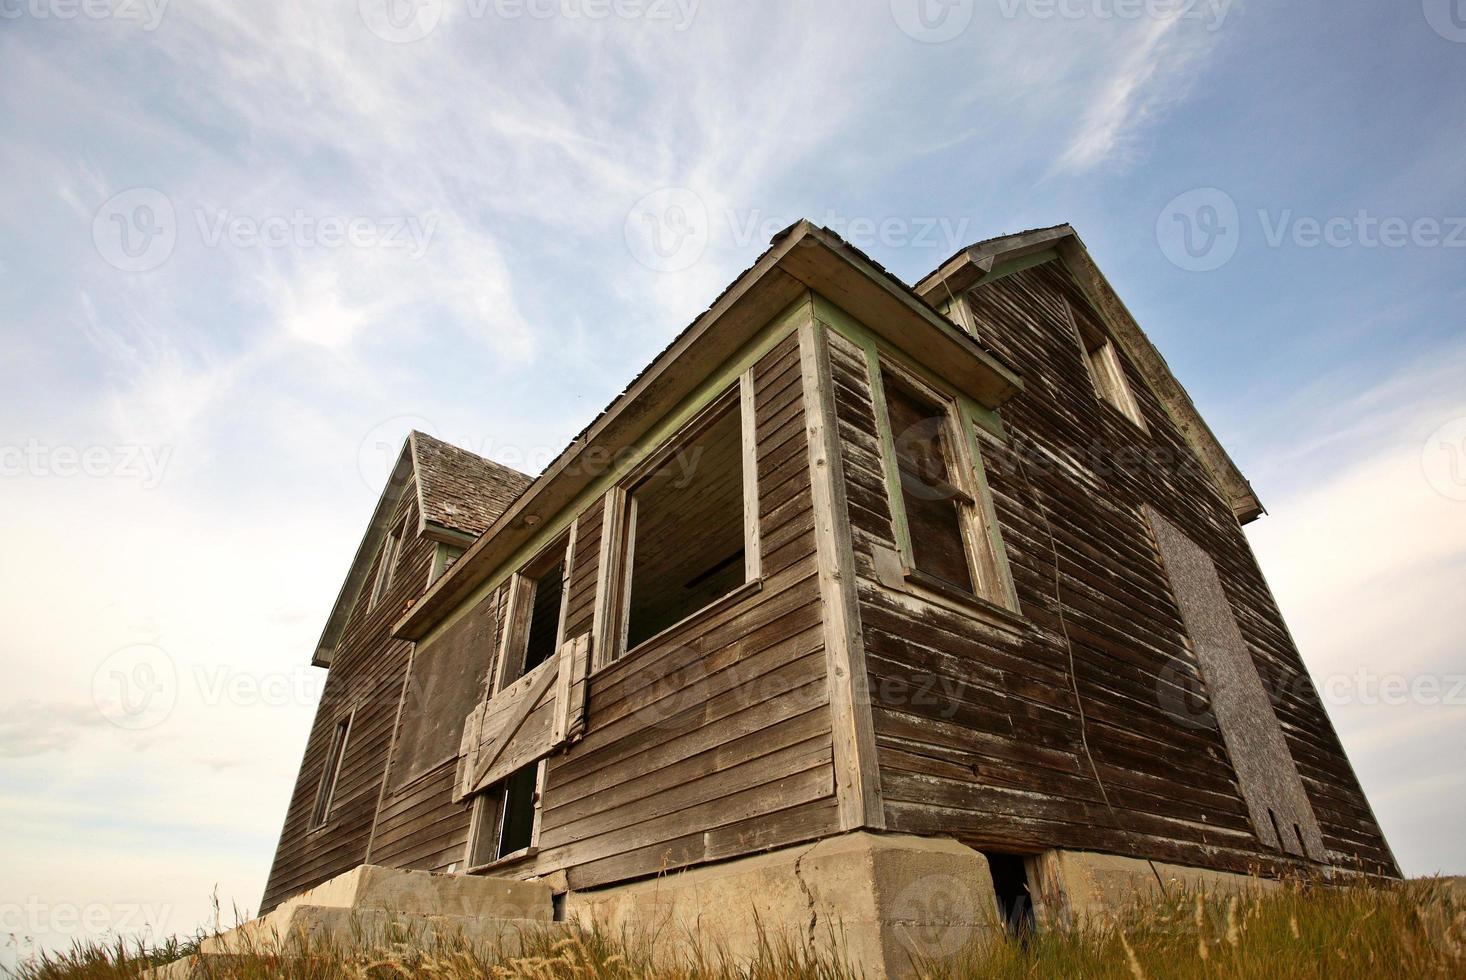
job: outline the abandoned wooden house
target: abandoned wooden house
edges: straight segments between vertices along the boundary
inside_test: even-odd
[[[1264,508],[1069,226],[1005,237],[964,250],[912,289],[825,229],[802,223],[787,230],[540,475],[533,479],[418,433],[408,439],[331,614],[313,662],[330,670],[263,899],[264,911],[360,865],[544,881],[560,915],[587,909],[613,917],[675,907],[735,918],[744,902],[803,927],[822,887],[820,914],[869,935],[878,961],[904,921],[980,926],[998,906],[1055,923],[1096,908],[1124,884],[1399,872],[1242,531]]]

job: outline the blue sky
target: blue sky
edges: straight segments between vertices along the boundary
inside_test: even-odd
[[[768,232],[803,216],[832,225],[910,282],[971,241],[1029,227],[1073,222],[1273,513],[1248,531],[1393,845],[1409,873],[1465,872],[1466,698],[1460,599],[1466,559],[1466,438],[1466,7],[1461,0],[1199,3],[1182,16],[1163,0],[813,0],[791,3],[635,0],[254,0],[0,0],[0,369],[4,560],[0,562],[0,662],[13,682],[0,695],[0,931],[52,942],[109,929],[191,930],[216,886],[225,908],[257,903],[321,679],[308,657],[402,436],[415,426],[526,470],[542,465],[765,246]],[[143,725],[118,715],[107,686],[120,673],[162,693]]]

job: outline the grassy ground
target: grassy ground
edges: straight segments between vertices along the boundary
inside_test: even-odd
[[[1439,883],[1417,882],[1398,887],[1319,890],[1293,888],[1253,899],[1185,895],[1134,907],[1106,926],[1084,932],[1047,932],[1021,942],[998,939],[966,951],[955,965],[919,964],[919,973],[934,980],[983,977],[1188,978],[1368,978],[1466,977],[1466,899]],[[579,931],[570,936],[531,937],[519,956],[453,944],[426,950],[411,942],[381,943],[363,950],[296,945],[285,956],[267,948],[225,961],[203,959],[199,975],[223,978],[369,978],[426,977],[459,980],[471,978],[658,978],[662,980],[846,980],[853,972],[833,958],[770,943],[752,964],[732,964],[716,953],[685,950],[675,962],[654,964],[642,943],[593,931]],[[193,951],[197,942],[173,942],[154,947],[90,945],[24,965],[17,975],[24,980],[142,980],[153,966]]]

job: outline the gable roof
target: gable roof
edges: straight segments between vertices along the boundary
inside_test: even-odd
[[[512,504],[533,480],[529,476],[414,429],[406,439],[326,623],[311,663],[329,668],[354,605],[361,594],[382,543],[408,489],[415,486],[419,513],[417,534],[434,541],[466,548]]]
[[[409,434],[416,474],[423,531],[439,530],[476,538],[494,522],[534,480],[528,475],[418,431]]]
[[[736,353],[773,318],[811,290],[860,315],[863,323],[926,364],[939,365],[953,383],[994,408],[1023,389],[1017,372],[989,348],[927,303],[908,285],[833,232],[803,219],[776,235],[767,251],[716,298],[709,308],[680,333],[562,453],[397,624],[395,636],[418,641],[532,539],[543,522],[565,511],[592,482],[599,467],[577,463],[588,450],[618,450],[630,445],[706,380],[707,374]]]
[[[1067,224],[989,239],[962,250],[916,285],[916,291],[931,303],[938,303],[980,285],[1000,266],[1051,251],[1064,263],[1104,321],[1114,339],[1136,367],[1226,497],[1240,523],[1249,523],[1267,512],[1248,482],[1203,418],[1190,397],[1099,268],[1073,227]]]

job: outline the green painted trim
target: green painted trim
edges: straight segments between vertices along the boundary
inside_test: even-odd
[[[1018,612],[1020,608],[1007,551],[1000,529],[998,518],[986,474],[976,429],[970,424],[963,427],[968,442],[969,454],[972,460],[979,502],[982,509],[983,529],[994,557],[994,563],[1000,579],[999,585],[1004,595],[1003,605],[1011,611]]]
[[[882,453],[881,462],[892,518],[893,535],[903,562],[908,567],[914,567],[914,552],[896,458],[893,430],[890,421],[880,362],[881,354],[875,344],[862,346],[865,357],[867,376]]]
[[[1005,443],[1008,439],[1001,417],[997,412],[960,391],[954,391],[952,385],[912,359],[904,352],[884,342],[861,323],[839,307],[815,293],[814,300],[815,316],[837,332],[868,352],[874,350],[894,360],[933,387],[953,394],[966,415],[975,423]]]
[[[882,455],[881,461],[892,517],[893,535],[901,558],[908,568],[915,566],[909,526],[895,461],[894,439],[887,408],[881,369],[882,357],[894,360],[937,390],[950,393],[956,401],[959,422],[971,461],[976,497],[982,510],[982,532],[988,541],[1000,579],[999,585],[1005,595],[1002,604],[1014,612],[1019,608],[1008,556],[1002,537],[976,434],[979,428],[990,433],[1001,442],[1007,443],[1007,438],[998,414],[959,392],[899,352],[892,351],[849,314],[816,294],[814,298],[815,319],[857,345],[863,350]]]
[[[1060,257],[1057,249],[1049,249],[996,265],[991,272],[977,283],[975,288],[988,284],[994,281],[1052,261],[1057,261]]]
[[[765,326],[753,339],[702,382],[695,391],[632,446],[631,452],[619,454],[617,466],[595,480],[508,559],[502,563],[464,600],[440,619],[437,625],[418,642],[424,646],[433,642],[460,618],[506,581],[516,571],[566,531],[591,503],[640,467],[645,459],[657,451],[696,415],[738,382],[740,377],[778,344],[796,331],[801,323],[812,314],[811,294],[807,293],[795,300]]]

